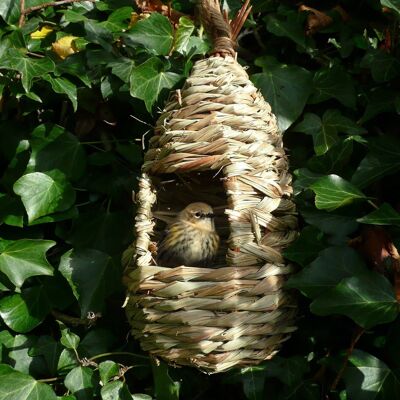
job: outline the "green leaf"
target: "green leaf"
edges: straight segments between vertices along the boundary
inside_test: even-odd
[[[104,48],[107,52],[112,53],[112,46],[113,36],[111,32],[97,21],[88,19],[83,22],[84,28],[86,32],[86,39],[91,42],[98,44]]]
[[[103,384],[103,385],[110,381],[114,377],[119,375],[119,366],[116,362],[109,360],[105,360],[107,361],[102,362],[99,364],[99,368],[100,378]]]
[[[351,400],[383,400],[400,398],[400,380],[398,374],[393,371],[382,361],[372,355],[360,350],[355,349],[349,357],[349,361],[344,374],[344,378],[348,395]]]
[[[187,55],[190,50],[191,50],[190,45],[190,38],[195,29],[193,21],[189,18],[184,16],[179,19],[179,24],[177,29],[175,33],[175,38],[174,47],[175,51],[184,55]]]
[[[181,80],[181,76],[175,73],[164,71],[164,64],[159,58],[153,57],[132,70],[130,78],[130,92],[131,96],[144,100],[147,110],[150,112],[159,95],[163,89],[170,89]]]
[[[21,227],[23,226],[24,208],[19,198],[11,196],[7,194],[0,194],[0,224],[3,223],[13,226]]]
[[[42,78],[50,83],[52,88],[54,92],[61,94],[66,94],[70,100],[73,106],[74,111],[76,111],[78,106],[77,97],[77,86],[67,79],[61,77],[57,78],[47,74],[42,77]]]
[[[387,7],[393,10],[394,10],[398,17],[399,15],[400,17],[400,1],[398,0],[380,0],[380,2],[383,7]]]
[[[9,65],[4,65],[5,68],[11,69],[17,71],[21,74],[21,78],[22,84],[26,92],[30,92],[32,86],[32,82],[34,78],[42,77],[44,75],[50,72],[54,71],[55,65],[53,61],[48,57],[37,59],[27,57],[18,50],[16,49],[9,49],[7,56],[7,64]],[[1,62],[0,65],[1,68]]]
[[[309,103],[319,103],[329,99],[334,98],[347,107],[354,108],[356,103],[356,95],[353,80],[343,67],[334,64],[333,66],[325,67],[315,73],[313,83],[314,91],[309,100]]]
[[[351,182],[361,189],[368,186],[372,183],[377,181],[385,176],[393,174],[400,170],[400,141],[391,137],[383,136],[383,137],[369,140],[369,151],[366,156],[361,162],[352,177]]]
[[[62,256],[60,261],[59,270],[69,283],[75,296],[79,303],[82,317],[85,317],[89,311],[95,312],[102,311],[107,296],[115,289],[117,273],[110,257],[106,253],[91,249],[84,249],[82,250],[70,250]]]
[[[338,173],[346,170],[346,165],[350,162],[353,151],[353,140],[344,140],[334,145],[324,154],[320,156],[315,156],[310,159],[307,163],[308,168],[319,173],[323,174],[327,174]]]
[[[71,207],[75,200],[75,192],[63,173],[58,170],[53,170],[46,173],[36,172],[27,174],[18,179],[15,183],[13,188],[15,193],[20,196],[28,215],[28,221],[30,222],[41,217],[55,212],[64,211]]]
[[[0,301],[0,315],[8,327],[17,332],[21,333],[25,333],[30,331],[42,322],[50,310],[50,304],[49,300],[45,294],[41,285],[23,290],[21,294],[16,294],[2,298]]]
[[[84,172],[86,167],[86,156],[83,147],[75,136],[59,125],[53,124],[41,124],[34,129],[31,135],[30,142],[32,150],[27,169],[27,172],[44,172],[57,169],[63,172],[66,176],[72,180],[76,180],[80,178]]]
[[[324,250],[325,244],[323,238],[323,234],[317,229],[315,227],[307,226],[302,231],[300,235],[284,252],[284,256],[288,259],[297,263],[302,266],[306,265],[314,259],[323,248]]]
[[[352,249],[348,247],[330,247],[319,253],[318,257],[310,266],[305,268],[297,274],[290,277],[286,285],[287,287],[299,289],[304,295],[311,298],[315,298],[323,294],[328,290],[333,288],[344,278],[350,277],[354,275],[361,274],[367,269],[359,255]]]
[[[106,385],[101,388],[101,399],[104,400],[116,400],[114,399],[123,400],[133,400],[132,396],[129,391],[128,388],[124,382],[119,381],[115,381],[105,384]]]
[[[124,38],[127,44],[133,46],[138,44],[143,46],[155,55],[168,55],[172,47],[174,37],[173,36],[173,30],[168,18],[158,13],[152,13],[149,18],[138,21],[124,36]]]
[[[0,15],[9,25],[17,23],[20,15],[20,7],[19,3],[14,0],[2,0],[0,3]]]
[[[301,207],[299,211],[301,215],[307,223],[316,227],[322,232],[329,235],[340,237],[345,237],[351,233],[352,233],[358,228],[358,224],[355,220],[355,217],[352,215],[343,214],[337,211],[333,212],[333,211],[330,212],[318,210],[313,207],[307,207],[305,208]]]
[[[290,11],[285,14],[285,19],[280,16],[268,15],[265,19],[267,23],[267,30],[277,36],[283,37],[287,37],[295,42],[302,49],[311,51],[310,48],[314,45],[313,41],[310,36],[305,36],[304,26],[306,18],[305,13],[300,13],[296,11]]]
[[[373,211],[369,214],[361,218],[357,219],[358,222],[366,224],[377,225],[395,225],[400,226],[400,215],[392,206],[387,203],[383,203],[378,209]]]
[[[392,285],[384,276],[374,271],[367,271],[356,276],[345,278],[334,288],[319,297],[312,302],[310,308],[312,312],[318,315],[323,315],[340,314],[348,316],[365,329],[369,329],[377,325],[393,321],[398,316],[398,306]]]
[[[272,111],[277,116],[279,128],[283,131],[287,129],[301,114],[311,92],[311,75],[309,71],[297,66],[290,66],[282,64],[278,64],[267,57],[261,57],[255,61],[255,64],[263,67],[263,72],[251,76],[251,80],[261,91],[266,101],[271,105]]]
[[[60,341],[62,345],[66,347],[68,349],[76,350],[79,346],[80,340],[79,336],[78,336],[72,332],[70,330],[64,323],[58,321],[60,328],[61,333],[61,337]]]
[[[361,118],[359,123],[364,123],[375,117],[380,114],[390,112],[395,112],[395,108],[396,97],[398,93],[390,87],[376,87],[378,88],[373,88],[368,92],[366,94],[367,105],[366,105],[364,113]]]
[[[51,387],[43,383],[36,381],[33,377],[24,374],[15,370],[9,366],[4,364],[0,364],[0,400],[57,400],[57,397]]]
[[[92,400],[93,398],[95,382],[94,372],[91,368],[79,366],[70,371],[66,377],[64,381],[65,387],[71,391],[75,396],[77,400]]]
[[[295,131],[302,132],[312,136],[314,144],[314,150],[317,155],[321,155],[327,152],[339,139],[337,135],[337,130],[332,126],[322,121],[318,115],[310,113],[306,113],[304,117],[303,121],[296,125],[293,129]]]
[[[55,245],[55,241],[43,240],[37,240],[23,239],[12,242],[3,249],[0,255],[0,271],[7,275],[11,282],[18,287],[21,287],[25,280],[31,276],[44,275],[53,275],[53,269],[46,259],[45,254],[49,249]]]
[[[399,75],[400,61],[396,58],[383,50],[377,49],[372,49],[365,55],[360,64],[361,67],[366,68],[370,68],[372,76],[375,81],[380,83],[388,81],[394,78]]]
[[[168,366],[165,362],[161,361],[158,365],[154,362],[152,362],[152,366],[153,376],[155,388],[155,396],[157,399],[170,400],[179,400],[180,383],[171,379],[171,378],[168,372]]]
[[[316,195],[315,202],[317,208],[331,211],[343,206],[351,203],[356,200],[362,199],[364,200],[368,198],[356,187],[347,181],[336,175],[329,175],[321,178],[310,186]]]
[[[111,62],[108,66],[112,67],[112,73],[122,80],[123,82],[128,83],[129,83],[131,74],[135,67],[135,61],[127,58],[121,57],[118,60]]]

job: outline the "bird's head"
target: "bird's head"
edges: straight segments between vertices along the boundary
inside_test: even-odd
[[[178,216],[178,220],[191,223],[202,229],[214,230],[214,215],[213,210],[211,206],[205,203],[201,202],[195,202],[197,203],[192,203],[187,206],[180,212]]]

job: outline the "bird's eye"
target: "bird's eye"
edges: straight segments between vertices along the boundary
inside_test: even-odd
[[[195,218],[201,218],[202,215],[201,212],[197,211],[199,212],[195,212],[194,214]]]

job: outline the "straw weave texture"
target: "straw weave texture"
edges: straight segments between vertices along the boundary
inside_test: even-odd
[[[295,303],[290,294],[282,290],[286,277],[293,269],[283,261],[282,251],[296,237],[297,219],[294,205],[291,199],[291,180],[279,130],[270,106],[250,81],[245,70],[233,57],[214,57],[196,63],[182,90],[175,92],[158,121],[145,158],[136,198],[137,212],[135,222],[136,241],[125,255],[125,282],[128,288],[127,314],[135,337],[139,339],[144,350],[175,364],[195,366],[206,372],[221,372],[236,366],[254,365],[273,356],[295,328]],[[184,267],[168,268],[157,266],[154,260],[155,243],[154,234],[156,224],[154,213],[157,207],[174,208],[181,199],[174,191],[161,190],[157,183],[164,176],[196,181],[200,171],[211,172],[209,183],[203,184],[205,201],[215,182],[219,182],[221,190],[214,193],[214,206],[219,205],[226,220],[226,239],[222,248],[222,260],[207,268]]]

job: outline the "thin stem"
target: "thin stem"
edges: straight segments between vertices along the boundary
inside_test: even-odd
[[[111,356],[116,355],[129,355],[134,357],[141,358],[147,360],[149,359],[149,357],[129,352],[110,352],[106,353],[103,353],[90,358],[89,360],[91,361],[95,360],[99,358]]]
[[[379,208],[373,201],[369,200],[368,201],[368,202],[373,208],[378,209]]]
[[[36,381],[41,382],[54,382],[59,380],[63,378],[59,377],[55,377],[53,378],[49,378],[39,379]]]
[[[330,389],[331,391],[335,390],[339,383],[344,373],[347,366],[349,360],[354,350],[355,346],[365,331],[365,329],[358,327],[356,332],[354,338],[353,338],[349,348],[348,348],[346,356],[342,366],[337,375]]]
[[[60,1],[55,1],[51,2],[43,3],[39,5],[30,7],[24,10],[23,13],[25,15],[35,11],[40,10],[47,7],[54,7],[66,4],[71,4],[76,2],[89,1],[94,3],[97,0],[58,0]],[[23,0],[20,2],[25,1]]]
[[[24,25],[25,21],[25,0],[20,0],[20,14],[19,23],[19,27],[22,27]]]

